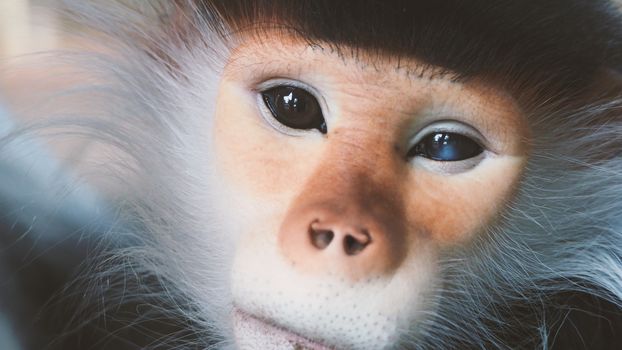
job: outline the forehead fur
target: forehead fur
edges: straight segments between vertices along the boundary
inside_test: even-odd
[[[609,2],[598,0],[551,0],[547,1],[485,0],[359,0],[353,1],[323,0],[195,0],[196,4],[207,13],[218,13],[232,31],[284,26],[311,42],[332,42],[337,49],[362,50],[416,58],[428,64],[449,70],[464,78],[483,76],[523,88],[525,84],[546,88],[551,94],[587,85],[595,71],[606,67],[617,69],[622,57],[622,38],[618,13]]]

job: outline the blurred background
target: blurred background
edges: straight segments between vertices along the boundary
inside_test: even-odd
[[[73,112],[82,111],[76,102],[68,98],[59,96],[86,78],[77,67],[72,67],[70,63],[50,53],[66,50],[75,51],[94,50],[94,46],[105,47],[105,43],[101,45],[96,41],[88,40],[85,35],[87,29],[73,21],[69,20],[63,0],[0,0],[0,135],[8,126],[5,118],[2,126],[2,114],[16,124],[49,120],[69,109]],[[74,162],[75,157],[96,159],[101,152],[90,141],[66,135],[61,137],[39,139],[46,151],[55,156],[55,160],[78,171],[87,164]],[[87,1],[104,3],[109,0],[76,0],[73,2]],[[85,112],[91,106],[85,105]]]
[[[0,60],[5,61],[10,58],[30,53],[58,48],[62,46],[62,21],[60,17],[60,12],[51,9],[59,3],[55,0],[1,0],[0,5]],[[1,82],[7,85],[7,74],[2,74],[0,78]]]
[[[55,83],[62,83],[49,78],[53,75],[36,69],[36,64],[31,63],[37,56],[32,53],[43,52],[63,48],[71,45],[68,38],[73,28],[69,28],[68,21],[62,21],[61,0],[0,0],[0,106],[18,108],[28,104],[28,98],[38,90],[57,87]],[[45,80],[46,84],[40,84],[41,79]],[[30,60],[28,64],[23,64],[26,59]],[[20,68],[21,63],[28,68]]]
[[[55,197],[52,211],[47,207],[52,201],[47,202],[42,195],[57,181],[70,181],[62,169],[71,166],[70,158],[79,151],[83,154],[87,143],[83,140],[75,141],[59,138],[57,143],[44,138],[36,141],[26,140],[4,148],[0,158],[0,350],[42,349],[60,334],[64,326],[55,319],[49,318],[43,310],[51,305],[49,301],[72,277],[73,272],[85,258],[89,247],[71,237],[54,236],[54,227],[64,228],[73,217],[82,216],[81,209],[88,197],[80,193],[80,185],[73,186],[61,196]],[[62,0],[0,0],[0,137],[21,121],[36,121],[50,116],[65,103],[63,99],[48,97],[81,78],[75,74],[64,73],[67,63],[56,64],[45,53],[50,51],[83,46],[74,34],[81,34],[84,30],[67,20],[63,14]],[[75,348],[60,346],[64,350]],[[62,229],[66,233],[72,230]]]
[[[57,1],[53,0],[2,0],[0,3],[0,56],[7,57],[58,47],[61,41],[56,29],[61,23],[58,12],[50,10],[50,5],[58,5]]]

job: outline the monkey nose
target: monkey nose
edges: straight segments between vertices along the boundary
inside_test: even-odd
[[[324,208],[314,208],[306,210],[289,212],[278,234],[278,244],[281,252],[292,265],[303,272],[318,275],[333,275],[354,280],[375,277],[389,273],[399,266],[405,255],[406,246],[403,232],[396,232],[383,223],[381,218],[375,218],[369,215],[350,215],[332,212]]]

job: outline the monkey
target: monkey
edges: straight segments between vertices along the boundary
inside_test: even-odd
[[[97,175],[111,180],[99,193],[105,214],[84,215],[87,225],[64,222],[56,226],[100,243],[100,257],[76,257],[92,264],[63,293],[81,301],[68,318],[86,317],[60,348],[334,349],[420,349],[615,348],[620,342],[622,294],[622,118],[620,114],[622,46],[621,17],[615,4],[606,0],[496,1],[419,0],[349,1],[178,0],[130,3],[68,2],[76,20],[87,26],[102,48],[70,57],[88,78],[67,96],[80,107],[79,116],[65,114],[23,132],[46,136],[67,133],[106,147]],[[3,153],[15,138],[4,137]]]

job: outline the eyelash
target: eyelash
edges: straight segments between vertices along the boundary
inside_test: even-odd
[[[436,173],[440,173],[449,175],[467,171],[475,167],[492,153],[484,136],[480,134],[478,130],[468,125],[456,120],[441,120],[424,127],[417,132],[410,143],[410,153],[419,144],[424,140],[432,135],[439,134],[449,134],[460,135],[473,141],[480,148],[480,152],[469,158],[451,161],[441,160],[436,160],[416,155],[409,157],[416,166],[424,168]]]

